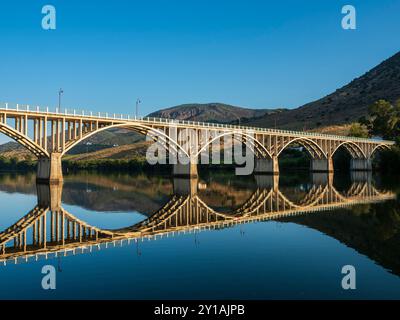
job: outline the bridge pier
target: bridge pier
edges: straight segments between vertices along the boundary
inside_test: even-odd
[[[183,178],[175,177],[173,180],[173,186],[174,194],[181,195],[193,195],[197,194],[198,184],[198,179],[196,178]]]
[[[311,166],[310,170],[313,172],[332,172],[334,171],[333,164],[333,160],[331,157],[327,159],[312,159],[311,162]]]
[[[184,164],[178,163],[173,165],[173,176],[176,177],[190,178],[194,178],[198,177],[197,163],[192,163]]]
[[[371,171],[372,169],[372,163],[370,159],[351,159],[350,166],[350,170],[355,171]]]
[[[366,182],[371,183],[372,181],[372,172],[370,171],[361,171],[357,170],[359,171],[351,171],[350,173],[351,181],[354,182]]]
[[[333,184],[333,172],[312,172],[311,175],[312,179],[312,183],[315,185],[321,185],[323,186],[328,185],[332,186]]]
[[[37,193],[38,205],[43,208],[49,208],[50,210],[55,212],[60,210],[61,208],[62,193],[63,185],[62,183],[52,184],[41,184],[36,184]]]
[[[277,190],[279,185],[279,175],[259,175],[257,174],[253,177],[255,177],[256,183],[258,188],[263,189],[272,189]]]
[[[38,159],[37,175],[36,179],[38,183],[59,183],[63,181],[62,167],[61,160],[62,157],[60,153],[52,153],[49,158],[43,157]]]
[[[262,159],[256,158],[255,161],[255,166],[254,173],[257,174],[265,174],[278,175],[279,173],[279,167],[278,158],[277,156],[273,156],[273,157],[269,159],[267,158],[260,158]]]

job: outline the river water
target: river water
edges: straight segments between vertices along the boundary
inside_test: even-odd
[[[360,299],[400,299],[400,205],[396,195],[398,185],[379,176],[363,174],[331,175],[300,173],[278,176],[238,177],[229,172],[202,173],[197,180],[174,179],[148,174],[81,173],[65,175],[63,186],[37,186],[33,174],[0,174],[0,299],[117,299]],[[42,289],[42,268],[48,264],[55,268],[56,290]],[[345,290],[342,286],[342,268],[347,265],[354,266],[356,288]]]

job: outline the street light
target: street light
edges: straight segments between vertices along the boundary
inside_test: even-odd
[[[61,96],[64,92],[62,88],[60,88],[58,93],[59,97],[59,102],[58,107],[59,111],[61,107]]]
[[[241,118],[239,117],[237,117],[238,121],[238,125],[241,126]]]
[[[138,117],[138,107],[141,102],[142,101],[138,98],[136,101],[136,117]]]

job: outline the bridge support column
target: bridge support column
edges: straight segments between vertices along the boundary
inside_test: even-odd
[[[351,159],[350,166],[350,170],[359,171],[371,171],[372,169],[372,164],[370,159]]]
[[[371,183],[372,179],[372,172],[368,171],[351,171],[350,173],[351,181],[354,182],[364,182]]]
[[[39,158],[38,162],[37,175],[37,183],[59,183],[63,181],[62,167],[61,160],[61,153],[52,153],[49,158]]]
[[[259,175],[257,174],[253,177],[255,177],[256,183],[258,188],[263,189],[274,189],[274,190],[278,189],[279,183],[279,175]]]
[[[38,203],[39,207],[49,208],[50,210],[55,212],[60,210],[61,208],[62,191],[63,185],[62,183],[52,184],[42,184],[38,183],[36,186],[37,191]]]
[[[275,175],[279,174],[279,168],[278,157],[274,156],[270,159],[264,158],[258,159],[257,157],[255,160],[255,167],[254,172],[256,175],[263,174],[270,174]]]
[[[197,165],[198,164],[194,163],[184,164],[178,163],[173,165],[173,176],[175,177],[194,178],[198,176]]]
[[[196,178],[183,178],[175,177],[173,180],[173,186],[174,194],[181,195],[193,195],[197,194],[198,184],[198,179]]]
[[[329,159],[312,159],[311,162],[311,168],[310,168],[312,172],[333,172],[334,168],[333,167],[333,159],[331,158],[327,158]]]
[[[314,172],[310,175],[312,175],[312,183],[315,185],[323,185],[321,186],[330,185],[330,187],[333,183],[333,172]]]

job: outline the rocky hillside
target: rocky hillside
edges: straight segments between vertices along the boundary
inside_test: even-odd
[[[0,145],[0,157],[9,158],[7,159],[15,158],[21,161],[22,160],[31,160],[35,158],[35,156],[27,149],[21,145],[15,142],[11,141]]]
[[[221,123],[238,122],[239,120],[243,121],[246,119],[251,119],[261,117],[267,114],[274,114],[279,110],[269,109],[253,109],[237,107],[220,103],[208,103],[206,104],[185,104],[157,111],[148,115],[151,117],[157,117],[174,119],[198,121],[209,122],[217,122]]]
[[[96,152],[100,152],[100,154],[117,154],[121,150],[126,150],[126,146],[130,144],[130,149],[135,149],[142,147],[145,137],[132,131],[123,129],[110,129],[112,130],[103,131],[98,134],[91,137],[79,144],[70,151],[68,155],[83,155],[81,156],[91,155]],[[11,141],[0,146],[0,156],[7,158],[15,158],[19,160],[25,160],[36,159],[28,150],[18,143]]]
[[[286,110],[281,113],[272,115],[266,115],[258,119],[248,121],[249,125],[264,127],[274,127],[275,125],[280,128],[302,130],[347,123],[356,121],[362,116],[366,114],[368,106],[379,99],[384,99],[393,102],[400,98],[400,52],[399,52],[363,75],[355,79],[345,86],[326,96],[316,101],[311,102],[296,109]]]

